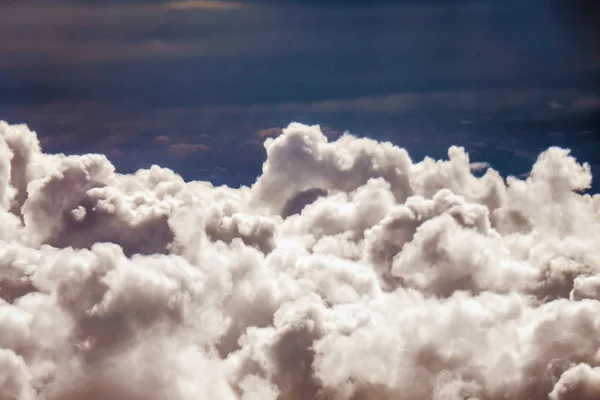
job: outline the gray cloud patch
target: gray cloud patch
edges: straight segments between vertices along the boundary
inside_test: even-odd
[[[592,181],[589,165],[579,163],[564,149],[553,147],[540,154],[527,179],[503,178],[490,167],[480,178],[472,174],[473,166],[463,148],[450,147],[447,160],[413,161],[403,148],[346,134],[331,142],[318,127],[291,123],[278,137],[265,140],[267,156],[262,173],[251,187],[216,187],[207,182],[186,182],[172,171],[156,166],[127,175],[118,173],[105,156],[93,154],[74,156],[43,154],[35,134],[25,126],[0,123],[0,400],[117,399],[161,400],[166,399],[481,399],[595,399],[600,397],[600,234],[600,195],[580,194]]]

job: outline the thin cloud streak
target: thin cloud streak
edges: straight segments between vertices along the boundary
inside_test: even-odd
[[[227,1],[211,0],[185,0],[181,1],[170,2],[165,5],[166,8],[170,10],[220,10],[224,11],[229,10],[240,10],[247,7],[246,5],[240,2]]]

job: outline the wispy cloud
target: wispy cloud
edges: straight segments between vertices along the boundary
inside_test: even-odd
[[[600,108],[600,97],[591,96],[587,96],[585,97],[581,97],[575,100],[573,104],[573,107],[580,109],[596,109]]]
[[[547,104],[548,108],[552,109],[553,110],[557,110],[563,108],[563,106],[557,101],[552,101]]]
[[[181,18],[175,10],[234,10],[247,6],[238,1],[206,0],[159,1],[154,0],[143,3],[137,2],[110,3],[102,6],[85,3],[75,3],[52,5],[42,3],[16,2],[0,6],[0,37],[9,40],[0,40],[0,68],[10,68],[36,65],[53,66],[96,64],[104,62],[137,60],[142,58],[169,59],[198,54],[240,54],[244,49],[238,36],[224,41],[222,33],[199,38],[194,32],[193,24],[182,20],[172,36],[155,34],[147,27]],[[246,53],[253,50],[249,48]]]
[[[198,144],[186,143],[185,142],[174,144],[169,147],[169,151],[172,155],[177,156],[181,156],[179,157],[185,156],[199,152],[205,152],[210,151],[210,147],[202,144]]]
[[[526,106],[540,108],[545,111],[541,105],[549,103],[548,99],[556,97],[577,99],[580,93],[572,90],[506,89],[499,90],[489,89],[476,90],[467,89],[463,90],[430,92],[399,92],[388,94],[368,96],[361,96],[335,99],[317,100],[309,102],[287,102],[234,106],[220,106],[209,109],[226,113],[238,112],[253,113],[288,112],[303,113],[338,113],[342,112],[365,113],[374,115],[406,113],[441,110],[463,110],[496,111],[500,109],[513,109]],[[595,107],[597,103],[595,97],[579,97],[574,107]],[[464,126],[474,122],[470,120],[460,120]]]
[[[165,8],[172,10],[239,10],[246,7],[242,2],[231,1],[215,0],[183,0],[181,1],[175,1],[166,3]]]
[[[67,65],[82,65],[108,61],[123,61],[139,59],[146,57],[162,59],[204,53],[205,49],[201,44],[177,42],[167,42],[157,39],[129,42],[97,41],[92,44],[74,40],[68,40],[62,41],[49,39],[44,42],[40,42],[33,39],[29,39],[13,44],[0,45],[0,53],[14,55],[14,58],[6,57],[0,61],[0,67],[9,67],[17,65],[22,65],[20,56],[24,54],[29,56],[24,58],[26,63],[38,63],[42,65],[62,66]]]
[[[263,129],[257,132],[257,135],[261,138],[272,137],[281,135],[283,133],[283,129],[280,127],[273,127],[269,128]]]
[[[155,141],[159,143],[169,143],[171,141],[169,137],[165,135],[162,135],[155,137]]]

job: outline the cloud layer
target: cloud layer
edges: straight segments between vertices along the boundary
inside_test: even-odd
[[[492,168],[478,178],[463,148],[450,147],[447,160],[414,162],[403,148],[347,135],[330,142],[318,127],[292,123],[278,137],[265,140],[267,155],[262,174],[250,188],[215,187],[207,182],[186,182],[174,172],[157,166],[128,175],[119,174],[103,154],[72,156],[43,154],[35,134],[25,126],[0,122],[0,399],[40,400],[333,399],[554,399],[598,399],[600,391],[600,197],[579,194],[592,183],[589,165],[578,163],[565,149],[550,148],[539,156],[527,179],[503,178]]]
[[[217,0],[184,0],[171,2],[166,3],[165,7],[169,9],[176,10],[238,10],[243,9],[245,5],[240,2]]]

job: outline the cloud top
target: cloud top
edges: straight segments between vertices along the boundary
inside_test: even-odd
[[[346,134],[331,142],[319,127],[292,123],[275,138],[267,138],[264,170],[251,187],[216,187],[207,182],[186,182],[171,170],[155,166],[129,175],[118,173],[104,155],[91,154],[75,156],[44,154],[34,133],[25,126],[0,122],[0,399],[46,400],[83,399],[103,400],[222,399],[481,399],[595,399],[600,397],[600,196],[581,194],[592,180],[589,165],[577,162],[566,149],[550,148],[540,155],[526,179],[503,178],[486,164],[473,165],[462,147],[450,147],[447,160],[425,159],[416,163],[403,148]],[[488,168],[479,178],[472,170]]]

